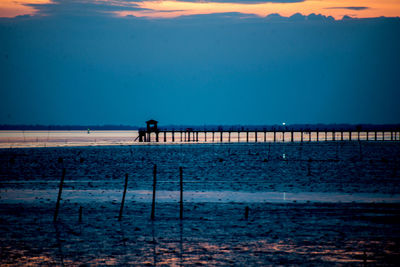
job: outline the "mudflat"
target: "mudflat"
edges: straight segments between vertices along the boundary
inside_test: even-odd
[[[396,265],[400,260],[400,182],[400,144],[393,142],[338,142],[312,143],[204,144],[190,145],[89,147],[0,149],[0,229],[1,265],[169,265],[173,266],[188,265],[362,265]],[[184,201],[183,220],[179,219],[178,195],[179,166],[183,166],[184,188]],[[66,173],[63,193],[57,222],[52,222],[61,174],[65,167]],[[157,184],[155,220],[150,220],[153,171],[153,164],[157,165]],[[118,221],[125,175],[128,174],[128,189],[122,219]],[[79,207],[82,207],[82,221],[79,222]],[[249,211],[245,218],[246,206]]]

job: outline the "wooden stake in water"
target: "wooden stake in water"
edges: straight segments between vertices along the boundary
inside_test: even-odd
[[[182,167],[179,168],[180,176],[180,218],[182,221],[183,217],[183,171]]]
[[[119,221],[121,221],[123,212],[124,205],[126,193],[128,181],[128,174],[125,174],[125,182],[123,194],[122,200],[121,204],[120,209],[118,220]]]
[[[156,187],[156,178],[157,170],[157,166],[155,163],[153,171],[153,192],[152,203],[151,216],[151,220],[154,220],[155,218],[155,203]]]
[[[81,224],[82,220],[82,208],[83,210],[82,206],[80,206],[79,211],[79,221]]]
[[[67,169],[63,168],[62,173],[61,182],[60,180],[58,196],[57,200],[56,207],[54,215],[53,222],[56,222],[57,220],[59,209],[60,203],[62,192],[63,185],[65,176],[66,170]]]

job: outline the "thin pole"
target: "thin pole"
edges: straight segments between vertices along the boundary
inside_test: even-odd
[[[125,182],[123,194],[122,200],[121,204],[120,209],[118,220],[119,221],[121,221],[122,217],[122,216],[124,205],[126,193],[128,181],[128,174],[125,174]]]
[[[58,196],[57,200],[56,207],[54,215],[53,222],[56,222],[57,220],[59,209],[61,197],[63,185],[65,176],[66,170],[64,167],[62,171],[62,176],[60,181],[59,188]]]
[[[247,205],[245,208],[245,219],[248,220],[249,211],[249,207]]]
[[[183,217],[183,171],[182,167],[179,168],[180,174],[180,218],[182,221]]]
[[[157,170],[157,166],[155,163],[153,170],[153,190],[152,203],[151,216],[151,220],[154,220],[155,216],[155,202],[156,186],[156,178]]]
[[[83,210],[82,206],[80,206],[79,211],[79,221],[81,224],[82,220],[82,208]]]

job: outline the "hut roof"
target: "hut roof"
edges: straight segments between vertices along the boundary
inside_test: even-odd
[[[159,122],[157,121],[152,119],[145,122],[148,124],[155,124]]]

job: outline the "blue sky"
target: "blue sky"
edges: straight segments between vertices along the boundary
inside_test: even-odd
[[[93,7],[86,1],[74,1],[71,5],[63,2],[57,6],[50,4],[39,6],[35,14],[10,18],[0,18],[0,124],[118,124],[141,125],[149,118],[157,119],[163,124],[251,124],[300,123],[399,123],[400,113],[399,103],[400,95],[400,18],[350,18],[336,19],[322,15],[295,15],[287,18],[274,14],[263,17],[235,12],[180,16],[172,18],[141,18],[133,16],[120,17],[103,12],[121,8],[106,6]],[[131,4],[126,10],[136,10]]]

